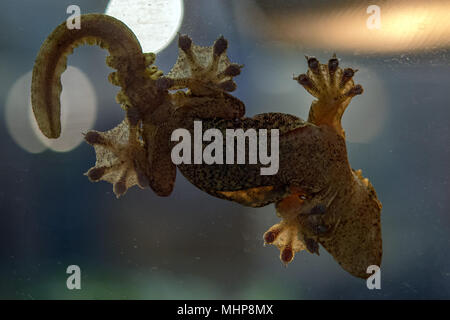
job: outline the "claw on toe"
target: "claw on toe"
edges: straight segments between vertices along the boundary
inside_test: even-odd
[[[113,184],[113,191],[118,198],[125,193],[127,189],[135,185],[144,188],[148,185],[148,178],[146,172],[146,152],[140,139],[137,126],[130,126],[130,122],[128,116],[123,122],[114,128],[106,132],[90,131],[85,134],[85,141],[94,147],[96,155],[96,164],[85,173],[91,181],[98,181],[103,180]]]
[[[363,93],[363,89],[361,85],[355,85],[353,81],[353,76],[357,70],[350,68],[345,68],[343,71],[339,66],[339,61],[334,54],[327,64],[322,64],[314,57],[305,56],[307,60],[308,70],[306,74],[302,74],[293,78],[308,91],[312,95],[318,99],[313,102],[310,109],[308,121],[317,125],[326,125],[332,127],[339,135],[346,137],[341,125],[341,119],[344,112],[353,97]]]
[[[242,65],[231,63],[226,54],[228,43],[226,39],[222,36],[217,39],[213,46],[207,47],[195,46],[187,35],[180,35],[178,41],[179,51],[179,55],[175,65],[165,78],[171,80],[160,80],[162,85],[168,89],[173,90],[188,88],[195,95],[205,95],[214,94],[221,91],[226,91],[230,92],[236,90],[236,85],[233,80],[234,77],[240,74]]]

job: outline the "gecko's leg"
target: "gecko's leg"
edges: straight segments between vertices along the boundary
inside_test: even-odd
[[[150,183],[147,175],[148,169],[148,164],[146,156],[146,150],[140,136],[139,122],[137,117],[133,113],[132,109],[127,110],[127,116],[124,121],[114,128],[106,132],[90,131],[86,133],[85,140],[94,147],[96,154],[96,165],[90,169],[86,174],[90,180],[95,182],[102,180],[112,183],[114,187],[113,190],[117,197],[123,195],[128,189],[134,185],[144,188]]]
[[[151,121],[144,121],[143,126],[143,135],[146,142],[148,153],[148,158],[150,165],[148,173],[150,180],[150,185],[153,191],[160,196],[168,196],[172,192],[176,177],[176,167],[173,163],[171,157],[171,146],[172,148],[171,136],[174,130],[180,128],[190,128],[193,124],[195,119],[221,118],[226,119],[232,119],[242,117],[245,111],[245,105],[237,99],[227,94],[221,98],[226,99],[230,103],[218,103],[217,100],[209,97],[188,97],[184,96],[181,98],[186,100],[184,106],[173,109],[173,112],[166,112],[172,107],[162,105],[160,109],[150,115]]]
[[[179,51],[179,55],[175,65],[172,69],[162,81],[169,81],[168,85],[168,89],[173,90],[188,88],[191,96],[215,96],[219,95],[223,92],[230,92],[236,90],[236,85],[232,77],[239,75],[243,66],[236,64],[230,62],[226,54],[228,44],[227,40],[221,37],[216,40],[213,46],[207,47],[195,46],[187,35],[181,35],[178,41]]]
[[[293,260],[295,253],[305,249],[309,252],[319,255],[319,247],[318,243],[322,240],[327,240],[332,238],[335,230],[339,224],[341,218],[336,218],[332,211],[328,210],[333,201],[336,197],[336,193],[331,189],[324,189],[313,193],[311,192],[307,193],[303,189],[296,186],[289,186],[289,195],[276,203],[276,211],[278,216],[283,219],[280,223],[273,226],[265,233],[264,237],[265,243],[273,244],[280,249],[280,258],[282,262],[286,264]]]
[[[277,213],[282,219],[281,223],[273,225],[264,235],[264,240],[265,244],[272,244],[279,248],[280,252],[280,260],[286,265],[293,260],[296,252],[307,249],[307,244],[302,234],[301,235],[300,225],[298,222],[298,215],[306,199],[305,193],[300,190],[291,190],[291,194],[277,203],[276,206]]]
[[[144,128],[143,132],[145,141],[147,141],[147,156],[149,167],[148,173],[150,186],[155,193],[160,196],[169,196],[173,190],[176,178],[176,167],[171,158],[171,153],[170,138],[174,128],[166,121],[155,125],[144,121]]]
[[[303,199],[303,193],[291,193],[291,195],[278,202],[276,206],[277,214],[283,219],[280,223],[273,226],[264,234],[264,243],[276,245],[280,250],[280,258],[283,263],[287,264],[293,260],[296,252],[306,249],[309,252],[319,255],[319,242],[322,240],[329,240],[334,232],[339,223],[339,221],[330,225],[324,222],[323,218],[324,212],[320,211],[321,206],[315,206],[312,210],[307,213],[300,213],[305,207],[304,203],[306,199]]]
[[[317,125],[326,125],[331,127],[339,134],[344,137],[345,135],[341,125],[341,119],[344,112],[353,97],[362,93],[363,89],[361,85],[355,85],[352,79],[356,71],[351,68],[347,68],[343,70],[339,67],[339,62],[335,54],[328,62],[328,64],[320,64],[316,58],[312,57],[306,57],[308,62],[308,70],[306,74],[302,74],[293,78],[301,85],[312,95],[318,99],[313,101],[309,113],[308,121]]]
[[[335,231],[339,225],[341,217],[337,218],[334,215],[326,214],[327,208],[325,205],[316,205],[306,213],[302,213],[298,215],[298,222],[300,226],[301,234],[302,234],[308,251],[319,255],[319,247],[318,243],[324,240],[332,240]]]
[[[241,118],[245,112],[245,106],[240,100],[226,93],[226,91],[233,91],[236,86],[232,78],[240,73],[241,65],[231,64],[226,55],[227,41],[222,37],[218,39],[212,47],[202,47],[193,45],[191,39],[187,36],[180,36],[178,43],[180,49],[179,56],[175,65],[167,76],[161,77],[156,80],[156,87],[162,91],[184,89],[188,88],[188,92],[180,91],[168,94],[169,100],[166,105],[162,105],[144,120],[143,127],[144,140],[146,141],[150,166],[149,175],[151,188],[160,196],[167,196],[172,192],[176,176],[176,168],[171,159],[171,143],[170,138],[173,131],[178,128],[192,125],[192,119],[222,118],[227,119]]]

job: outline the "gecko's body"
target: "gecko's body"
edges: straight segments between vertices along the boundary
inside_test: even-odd
[[[150,186],[158,195],[169,196],[175,183],[176,168],[171,159],[171,149],[174,145],[170,138],[175,129],[184,128],[192,132],[194,120],[202,120],[203,129],[279,129],[279,171],[274,175],[260,175],[261,165],[253,164],[179,164],[178,169],[194,185],[213,196],[237,202],[247,206],[258,207],[273,203],[282,221],[268,230],[264,236],[265,242],[276,245],[280,250],[280,258],[285,263],[291,262],[296,252],[304,249],[318,254],[318,243],[322,244],[346,270],[356,276],[364,278],[369,276],[366,272],[368,265],[380,265],[382,252],[380,219],[381,205],[370,182],[362,177],[361,172],[352,170],[348,162],[344,135],[340,121],[343,113],[353,96],[362,93],[362,87],[353,83],[353,69],[341,70],[334,56],[325,66],[313,58],[308,58],[309,73],[294,78],[319,100],[313,102],[307,122],[292,115],[272,112],[245,118],[245,106],[241,101],[229,94],[236,86],[232,78],[239,74],[242,66],[231,63],[226,55],[227,42],[222,36],[210,47],[196,47],[188,36],[179,36],[179,57],[173,69],[166,75],[153,66],[155,55],[142,53],[139,43],[131,31],[119,21],[111,17],[98,14],[81,15],[81,29],[68,30],[63,23],[44,42],[38,55],[33,72],[32,95],[33,110],[40,129],[48,138],[57,138],[60,134],[60,77],[66,66],[66,56],[80,43],[97,44],[109,50],[108,64],[117,70],[108,77],[113,84],[121,86],[117,99],[126,112],[125,120],[115,128],[105,132],[90,131],[86,135],[86,141],[95,147],[97,164],[86,173],[92,181],[104,180],[113,183],[116,196],[123,195],[133,184],[143,188]]]

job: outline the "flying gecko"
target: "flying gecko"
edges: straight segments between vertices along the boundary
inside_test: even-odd
[[[348,161],[344,131],[341,125],[342,116],[352,98],[363,93],[362,85],[355,85],[353,78],[356,71],[351,68],[341,68],[335,54],[326,64],[322,64],[314,57],[307,57],[308,70],[293,79],[316,98],[311,105],[307,122],[293,115],[278,113],[266,113],[249,117],[245,116],[245,104],[230,93],[237,88],[233,78],[239,75],[243,66],[230,61],[227,55],[228,42],[222,35],[209,47],[196,46],[187,35],[180,35],[178,40],[179,56],[171,71],[165,74],[154,65],[156,56],[152,53],[143,53],[137,38],[125,24],[115,18],[102,14],[81,14],[81,29],[68,29],[65,22],[58,26],[42,44],[34,65],[31,90],[33,111],[40,130],[49,138],[59,138],[61,131],[60,112],[61,75],[66,68],[67,56],[80,44],[97,45],[108,50],[107,65],[115,69],[108,78],[111,83],[121,87],[116,99],[124,111],[125,119],[114,128],[106,132],[92,131],[85,133],[85,141],[95,148],[96,164],[85,173],[92,182],[102,180],[112,183],[116,197],[123,196],[130,187],[151,188],[158,196],[169,196],[174,188],[177,169],[195,186],[213,196],[253,207],[260,207],[273,204],[281,221],[267,230],[263,237],[265,244],[272,244],[279,248],[281,261],[287,265],[293,260],[296,253],[303,250],[319,255],[319,244],[323,246],[346,271],[355,276],[365,279],[371,275],[366,272],[370,265],[381,266],[382,242],[380,216],[382,207],[373,186],[360,170],[353,170]],[[273,175],[260,175],[261,164],[174,164],[170,155],[175,142],[171,140],[171,133],[178,128],[184,128],[192,133],[195,120],[203,121],[203,130],[214,128],[223,132],[227,129],[263,129],[279,131],[279,171]]]

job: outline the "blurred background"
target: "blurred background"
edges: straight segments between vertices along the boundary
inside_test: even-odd
[[[449,126],[450,102],[450,1],[281,1],[243,0],[227,1],[209,0],[87,0],[81,1],[18,0],[1,2],[0,7],[0,262],[0,299],[216,299],[446,299],[450,298]],[[149,190],[131,189],[119,200],[112,194],[112,185],[102,182],[93,184],[83,175],[95,162],[94,150],[82,140],[82,133],[92,128],[102,131],[115,127],[123,118],[123,112],[114,99],[118,89],[106,80],[111,70],[105,63],[106,51],[96,47],[80,46],[68,60],[69,67],[63,76],[63,136],[57,141],[48,141],[39,134],[30,112],[29,92],[33,62],[41,44],[54,28],[68,18],[67,6],[77,4],[83,13],[104,12],[120,17],[136,32],[145,50],[159,52],[155,64],[167,73],[177,58],[177,32],[189,34],[197,45],[211,45],[221,33],[229,40],[228,54],[231,60],[245,65],[234,94],[246,103],[248,116],[264,112],[284,112],[306,118],[312,98],[291,77],[306,71],[305,53],[325,62],[336,52],[341,66],[360,69],[354,79],[365,88],[364,95],[354,98],[342,120],[347,134],[350,163],[372,181],[382,203],[383,261],[381,268],[381,290],[368,290],[365,281],[353,277],[342,269],[322,247],[320,257],[303,252],[285,269],[274,246],[263,248],[262,234],[278,220],[273,206],[251,209],[209,196],[189,184],[179,173],[173,194],[168,198],[159,198]],[[73,263],[81,268],[81,290],[68,290],[66,268]]]

